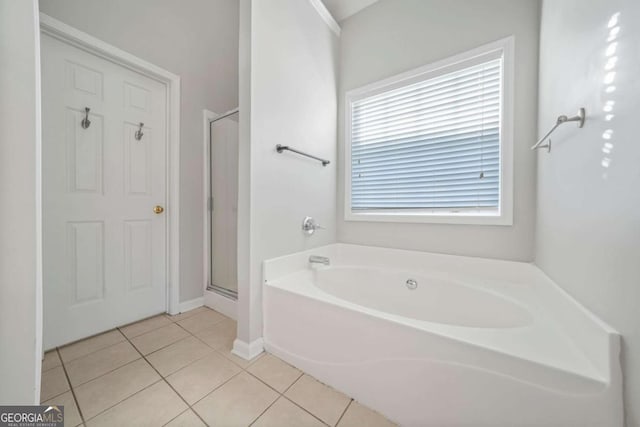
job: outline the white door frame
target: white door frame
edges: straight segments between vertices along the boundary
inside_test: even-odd
[[[180,77],[122,50],[40,12],[40,28],[41,32],[76,47],[121,66],[125,67],[164,84],[166,88],[167,109],[166,172],[166,186],[167,190],[166,205],[167,221],[166,225],[167,247],[166,256],[167,298],[166,310],[171,314],[176,314],[180,311],[179,302],[180,277],[179,242],[180,233],[179,226],[179,180],[180,130]]]

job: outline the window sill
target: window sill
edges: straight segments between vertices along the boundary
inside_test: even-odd
[[[417,212],[413,213],[403,212],[381,212],[377,211],[373,212],[360,212],[346,211],[344,219],[348,221],[379,222],[406,223],[456,224],[461,225],[486,225],[509,226],[513,225],[512,217],[509,215],[492,212],[473,211],[461,212]]]

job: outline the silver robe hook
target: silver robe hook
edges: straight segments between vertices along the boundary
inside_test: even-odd
[[[144,134],[142,131],[144,124],[145,123],[140,122],[139,124],[139,128],[134,135],[136,140],[140,141],[142,138]]]
[[[85,107],[85,117],[81,122],[81,127],[84,129],[86,129],[90,127],[91,122],[89,119],[89,115],[90,109],[89,107]]]

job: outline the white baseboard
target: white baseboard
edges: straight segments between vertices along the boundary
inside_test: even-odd
[[[232,353],[246,360],[251,360],[260,354],[264,351],[264,344],[262,338],[258,338],[250,343],[247,343],[235,338],[233,346]]]
[[[217,311],[232,319],[237,320],[237,301],[219,294],[211,291],[205,290],[204,293],[204,305]]]
[[[179,303],[179,307],[178,312],[181,313],[195,309],[204,305],[204,299],[203,297],[199,297],[194,299],[182,302]],[[172,313],[175,314],[179,314],[177,313]]]

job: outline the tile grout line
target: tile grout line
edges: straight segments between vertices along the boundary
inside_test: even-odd
[[[138,361],[143,360],[160,376],[160,379],[149,384],[121,400],[93,415],[87,422],[106,412],[110,409],[145,390],[162,381],[163,379],[162,375],[143,357],[139,357],[118,367],[76,386],[71,385],[69,380],[70,387],[75,391],[75,387],[80,387],[85,385],[94,380],[101,378]],[[138,350],[122,332],[119,327],[112,329],[117,330],[126,338],[124,340],[112,345],[119,344],[123,342],[127,342],[140,354]],[[76,399],[76,404],[80,412],[80,406]],[[86,423],[83,416],[83,424],[87,424]],[[100,349],[104,350],[111,346]],[[149,319],[149,318],[141,320],[142,321]],[[78,358],[72,360],[77,360]],[[75,392],[74,397],[75,399]]]
[[[302,371],[300,375],[286,388],[284,392],[279,391],[258,377],[247,369],[252,366],[253,365],[249,365],[244,371],[245,372],[278,394],[278,397],[248,425],[251,426],[254,424],[281,398],[285,398],[285,399],[290,401],[284,394],[292,385],[298,381],[301,376],[303,375]],[[309,411],[304,410],[307,412]]]
[[[54,369],[62,368],[66,378],[69,388],[52,396],[50,396],[44,400],[43,401],[42,392],[42,381],[41,379],[41,384],[40,405],[47,401],[50,401],[59,397],[66,393],[71,391],[71,385],[68,377],[66,374],[64,367],[62,365],[58,365],[53,368],[41,372],[44,373],[50,371]],[[47,351],[47,352],[56,351],[56,348]]]
[[[229,379],[225,380],[224,382],[217,386],[212,390],[199,399],[192,405],[190,405],[191,408],[202,401],[203,400],[214,392],[216,391],[236,377],[242,373],[242,369],[241,371],[237,373],[232,375]],[[194,408],[194,412],[196,412]]]
[[[247,369],[255,363],[256,363],[259,357],[261,357],[262,356],[257,356],[253,359],[251,363],[245,367],[244,367],[232,359],[226,356],[225,352],[224,352],[219,349],[214,349],[214,351],[218,353],[221,356],[227,361],[233,364],[237,367],[243,371],[247,371],[248,373]]]
[[[270,385],[258,377],[248,370],[253,364],[249,365],[244,370],[245,372],[255,378],[259,381],[264,384],[271,389],[278,393],[278,397],[263,411],[250,423],[250,427],[254,424],[281,398],[285,398],[284,393],[303,375],[303,373],[299,376],[286,388],[284,392],[280,392]],[[267,353],[264,350],[263,353]],[[253,363],[257,363],[257,361]]]
[[[71,391],[77,408],[81,416],[84,425],[88,421],[95,418],[121,403],[149,388],[159,382],[164,381],[185,403],[188,407],[186,410],[180,413],[169,422],[191,409],[196,415],[200,419],[208,426],[208,425],[193,408],[193,406],[243,372],[245,372],[263,383],[271,389],[273,389],[276,393],[281,394],[263,381],[256,377],[245,369],[228,359],[218,350],[212,348],[212,352],[188,364],[167,376],[167,377],[213,354],[216,354],[221,357],[226,361],[239,369],[239,371],[209,392],[204,396],[196,401],[193,405],[190,405],[183,397],[166,379],[146,358],[130,341],[130,343],[141,356],[136,359],[81,384],[74,386],[71,383],[65,368],[61,363],[60,367],[64,369],[70,389],[52,397],[49,400],[56,398],[69,391]],[[105,408],[91,417],[89,420],[86,420],[81,412],[80,406],[75,395],[75,389],[85,385],[92,381],[93,381],[110,374],[117,370],[143,359],[158,375],[161,378],[117,402],[112,405]],[[189,333],[191,332],[187,331],[192,337],[199,338]],[[250,364],[247,368],[251,366]]]
[[[244,371],[274,391],[279,394],[279,397],[254,420],[250,425],[251,425],[258,421],[259,418],[265,414],[270,407],[274,405],[277,401],[281,397],[288,401],[314,418],[326,426],[329,426],[329,424],[325,422],[317,416],[284,394],[305,375],[305,372],[298,369],[287,363],[287,365],[291,367],[300,371],[300,375],[282,392],[279,391],[264,381],[248,370],[253,364],[248,366]],[[266,351],[263,353],[270,355],[272,355]],[[257,364],[257,361],[253,362]],[[350,405],[348,403],[347,407]]]
[[[58,348],[54,346],[54,348],[48,350],[44,352],[46,358],[46,354],[53,352],[55,352],[58,357],[59,362],[60,360],[60,365],[56,365],[47,369],[42,369],[41,372],[43,375],[46,371],[47,372],[62,366],[62,360],[58,352]],[[41,363],[44,364],[44,358]]]
[[[288,392],[293,386],[295,384],[305,375],[305,372],[299,369],[292,366],[292,365],[288,365],[291,366],[295,369],[297,369],[300,371],[300,375],[281,393],[284,396],[286,392]]]
[[[236,367],[240,369],[240,371],[233,375],[228,379],[219,385],[197,401],[192,405],[190,405],[183,399],[181,394],[170,385],[172,384],[168,384],[171,389],[182,398],[191,410],[197,415],[197,413],[192,407],[199,402],[207,396],[212,393],[218,389],[245,370],[243,367],[234,362],[228,358],[220,351],[212,347],[205,342],[199,337],[190,331],[185,328],[177,322],[172,322],[184,330],[189,336],[194,338],[203,343],[207,347],[213,351],[191,362],[177,370],[167,375],[167,377],[172,375],[181,370],[184,369],[213,354],[215,354],[221,357],[226,361]],[[130,342],[131,344],[138,353],[141,354],[142,358],[149,366],[164,380],[165,378],[153,365],[146,357],[160,350],[160,349],[154,351],[145,356],[138,350],[132,342]],[[169,345],[162,348],[165,348],[178,342],[185,340],[190,337],[186,337],[180,339]],[[221,323],[224,319],[215,323],[214,325]],[[123,401],[127,399],[134,395],[131,395],[123,400]],[[125,337],[126,341],[130,341],[126,336]],[[193,317],[194,316],[190,316],[186,318]],[[153,330],[160,329],[157,328]],[[178,416],[182,414],[181,412]],[[137,392],[133,394],[137,394]],[[121,401],[117,403],[121,403]]]
[[[137,358],[124,364],[118,367],[93,378],[80,384],[75,385],[75,386],[70,383],[70,386],[75,389],[84,386],[93,381],[101,378],[114,372],[118,370],[134,363],[140,360],[142,360],[141,358]]]
[[[310,411],[291,399],[291,398],[283,394],[282,397],[287,400],[294,405],[313,417],[314,418],[323,424],[323,425],[331,427],[328,423],[321,419],[319,417],[312,413]]]
[[[270,404],[254,419],[249,423],[249,427],[250,427],[256,423],[275,403],[283,396],[279,394],[274,401]]]
[[[205,342],[199,337],[190,331],[185,328],[177,322],[172,322],[177,326],[187,333],[189,335],[176,340],[145,355],[141,355],[145,358],[145,361],[147,356],[149,356],[166,348],[181,341],[185,340],[191,337],[195,338],[202,343],[213,350],[217,350]],[[151,330],[142,334],[130,338],[125,336],[125,340],[129,342],[138,352],[138,353],[142,354],[133,342],[132,339],[142,336],[148,333],[154,332],[169,325],[165,325]],[[205,357],[205,356],[196,360],[192,362],[185,366],[185,367]],[[218,322],[214,324],[216,325],[222,322]],[[123,335],[122,331],[120,331]],[[179,369],[183,369],[184,367]]]
[[[164,313],[165,314],[159,314],[145,318],[135,322],[103,332],[81,339],[65,345],[72,345],[116,330],[123,339],[119,341],[100,348],[83,355],[67,361],[65,362],[62,357],[60,350],[60,347],[56,347],[48,351],[55,351],[60,361],[60,368],[61,366],[70,389],[51,397],[47,401],[56,398],[69,391],[70,391],[79,414],[82,421],[81,425],[86,425],[87,420],[85,418],[76,396],[76,389],[90,382],[110,374],[119,369],[129,365],[139,360],[143,360],[160,376],[160,380],[154,382],[146,386],[109,407],[94,415],[91,419],[95,418],[99,415],[114,407],[137,394],[147,389],[157,383],[164,380],[175,393],[184,401],[181,395],[166,381],[164,376],[157,370],[137,348],[126,335],[122,332],[121,328],[150,319],[154,317],[161,316],[167,317],[170,322],[178,326],[192,336],[201,341],[198,337],[186,329],[176,321],[172,320],[168,314]],[[126,363],[80,384],[73,385],[71,381],[65,365],[65,363],[70,363],[95,353],[102,351],[124,342],[128,342],[141,357]],[[142,334],[136,335],[136,337],[159,329],[164,326],[159,326],[148,331]],[[185,317],[183,320],[198,314],[194,313],[193,315]],[[191,406],[185,401],[189,409],[193,410]],[[58,366],[46,370],[48,371],[57,368]],[[207,347],[212,348],[209,346],[203,342]],[[195,414],[201,419],[197,413]],[[169,347],[167,346],[163,347],[164,348]],[[182,414],[181,412],[178,416]]]
[[[116,368],[98,376],[90,380],[76,386],[73,386],[69,380],[70,388],[75,391],[75,387],[78,388],[87,384],[90,382],[110,374],[117,370],[125,367],[138,361],[143,360],[159,375],[160,379],[148,385],[110,406],[104,409],[93,416],[89,420],[94,418],[139,393],[145,390],[163,380],[164,378],[147,359],[143,357],[139,357],[132,361],[126,363]],[[141,353],[131,344],[139,354]],[[76,403],[80,411],[80,405],[76,402]],[[75,392],[74,395],[75,398]]]
[[[194,316],[199,313],[207,310],[216,311],[204,305],[203,305],[193,309],[173,315],[170,314],[166,312],[160,314],[158,315],[162,315],[166,317],[171,321],[175,323],[179,321],[181,321]],[[174,319],[175,317],[180,316],[187,313],[193,313],[188,316],[183,317],[178,320]],[[206,310],[201,310],[204,308]],[[136,323],[138,322],[134,322],[132,323]]]
[[[83,382],[79,384],[73,385],[70,381],[70,386],[73,388],[79,387],[84,385],[96,379],[100,378],[104,376],[112,373],[117,370],[134,362],[138,360],[140,360],[140,358],[135,358],[137,359],[132,360],[114,368],[95,377]]]
[[[141,357],[74,387],[71,383],[65,364],[57,347],[56,351],[59,358],[83,424],[87,422],[82,412],[75,393],[75,388],[109,374],[116,370],[140,360],[144,360],[158,375],[160,379],[130,395],[111,406],[94,415],[91,419],[95,418],[112,408],[129,399],[156,384],[163,381],[188,407],[163,425],[168,424],[189,411],[193,411],[197,418],[208,426],[206,422],[193,407],[207,397],[244,372],[277,393],[277,398],[248,425],[253,425],[282,397],[326,426],[330,425],[284,394],[306,374],[302,369],[295,380],[281,392],[276,389],[248,370],[262,357],[271,354],[265,351],[262,355],[255,358],[245,367],[228,357],[225,350],[212,347],[195,334],[210,329],[214,329],[227,319],[223,318],[209,326],[193,333],[177,322],[193,317],[200,313],[195,313],[176,322],[166,313],[161,315],[169,319],[171,323],[175,324],[189,335],[145,355],[133,344],[132,339],[158,330],[169,325],[162,325],[132,337],[125,336],[121,328],[158,316],[154,316],[120,327],[114,328],[113,331],[118,331],[124,339],[115,343],[69,361],[68,363],[126,341]],[[237,367],[240,370],[191,405],[185,399],[168,381],[167,377],[213,354],[220,356],[226,361]],[[166,376],[162,375],[151,363],[146,357],[152,354],[190,337],[194,337],[212,351]],[[354,400],[351,397],[349,402],[336,422],[337,427]],[[298,369],[293,366],[286,363],[293,368]]]
[[[144,333],[137,335],[133,337],[128,337],[120,330],[121,334],[125,336],[125,340],[129,341],[134,347],[138,350],[136,346],[132,340],[134,339],[153,332],[157,332],[158,330],[169,326],[170,325],[164,325],[159,327],[152,329]],[[180,338],[162,347],[156,349],[145,355],[148,356],[157,352],[185,339],[189,338],[189,336],[185,336],[187,337]],[[175,325],[185,332],[189,335],[193,336],[200,339],[177,322],[171,321],[170,319],[171,324]],[[121,329],[120,328],[115,329]]]
[[[148,356],[165,349],[170,346],[189,338],[189,336],[185,336],[185,337],[180,338],[166,345],[146,354],[145,357]],[[142,354],[141,352],[136,346],[133,342],[130,342],[138,352]]]
[[[61,361],[61,365],[63,369],[67,381],[77,410],[82,422],[81,423],[82,425],[86,425],[86,421],[83,414],[79,404],[76,396],[74,387],[71,382],[64,363],[60,354],[58,346],[56,347],[56,351]]]
[[[340,423],[347,411],[354,401],[353,397],[352,399],[351,397],[350,400],[348,404],[345,408],[335,425],[337,427]]]
[[[285,392],[300,378],[303,374],[296,378],[290,386],[288,386],[284,392],[280,392],[280,391],[276,389],[265,381],[258,377],[258,376],[247,370],[245,370],[245,372],[254,378],[274,391],[280,395],[284,395]]]
[[[121,329],[124,328],[140,323],[153,319],[157,317],[162,317],[166,319],[170,322],[172,322],[171,319],[167,319],[167,313],[165,312],[161,312],[163,313],[158,313],[154,315],[148,316],[148,317],[131,322],[124,325],[118,326],[113,329],[119,329],[122,334],[123,335],[128,338],[125,334]],[[156,329],[160,327],[158,327],[150,329],[148,332]],[[138,336],[143,334],[147,332],[145,332],[142,333],[135,336]]]
[[[278,394],[277,398],[254,419],[249,425],[250,427],[254,424],[281,398],[285,398],[284,394],[303,374],[302,372],[285,390],[284,392],[281,392],[270,385],[254,374],[247,369],[254,364],[250,364],[243,371],[263,384]],[[257,363],[257,359],[254,363]]]
[[[215,313],[219,314],[223,318],[214,323],[219,323],[225,320],[225,318],[230,319],[230,317],[225,316],[225,315],[210,308],[206,307],[205,306],[206,310],[201,310],[196,313],[194,313],[190,316],[185,317],[181,319],[177,320],[171,318],[172,316],[168,314],[165,315],[169,317],[169,320],[175,323],[181,322],[185,320],[189,319],[203,313],[207,313],[208,311],[212,311]],[[176,314],[177,317],[180,314]]]
[[[132,341],[132,340],[158,331],[161,329],[166,328],[172,325],[174,325],[178,326],[176,322],[173,322],[169,320],[167,320],[169,323],[161,325],[145,331],[141,333],[131,336],[126,335],[122,329],[123,328],[128,326],[130,325],[126,325],[122,327],[118,327],[115,329],[119,329],[121,333],[127,340]]]
[[[97,349],[90,352],[74,358],[65,362],[69,363],[76,361],[85,357],[91,355],[119,344],[127,340],[125,336],[121,333],[124,339],[118,341]],[[104,334],[114,331],[118,330],[118,328],[115,328],[104,332]],[[64,362],[62,359],[61,353],[59,354],[61,362]],[[65,347],[72,344],[67,344],[62,347]],[[83,340],[74,342],[77,343]],[[57,350],[61,347],[56,347]],[[86,339],[94,338],[90,337]]]
[[[161,426],[164,427],[170,424],[178,418],[184,414],[191,411],[196,412],[191,409],[192,408],[187,408],[187,409],[181,412],[173,418],[166,423]],[[205,424],[207,427],[209,426],[205,423]],[[196,415],[197,416],[198,416],[197,412]]]
[[[93,334],[83,338],[72,341],[45,351],[45,353],[51,351],[55,349],[59,349],[77,344],[84,341],[103,335],[113,331],[117,329],[117,327],[116,327],[94,334]],[[149,318],[140,320],[140,322],[148,319]],[[139,323],[137,322],[139,321],[131,323],[131,324],[135,323]],[[151,316],[154,317],[156,316]]]
[[[141,356],[161,378],[180,398],[186,404],[188,408],[187,410],[191,410],[207,427],[208,425],[192,406],[196,404],[244,371],[243,368],[227,358],[216,349],[210,346],[193,333],[177,322],[180,322],[169,319],[175,324],[186,332],[192,337],[196,338],[199,342],[203,343],[206,347],[213,351],[191,362],[167,376],[167,377],[201,360],[213,354],[217,354],[221,356],[230,363],[232,363],[240,368],[239,372],[233,375],[197,401],[191,406],[184,398],[166,379],[153,365],[135,346],[125,335],[125,337]],[[169,345],[171,345],[190,337],[185,337]],[[224,318],[213,324],[216,325],[224,321]],[[186,411],[183,411],[171,420],[169,422],[176,418]],[[194,315],[186,317],[186,319],[192,317],[198,313],[194,314]],[[149,354],[150,355],[161,349],[159,349]],[[185,320],[180,318],[180,321]],[[166,346],[162,348],[169,347]]]
[[[286,399],[293,404],[309,414],[318,420],[325,425],[329,426],[329,424],[324,421],[304,407],[296,402],[291,398],[285,394],[290,389],[305,375],[310,377],[324,385],[324,386],[329,387],[333,390],[340,393],[342,393],[325,384],[321,382],[305,372],[288,363],[283,361],[283,362],[297,370],[302,373],[281,393],[282,397]],[[336,427],[344,415],[354,399],[346,395],[345,396],[349,397],[350,401],[349,402],[343,411],[336,424]],[[271,353],[267,353],[265,350],[265,353],[269,354]],[[277,357],[276,355],[272,357]]]
[[[152,383],[143,387],[143,388],[135,392],[114,404],[102,410],[91,417],[88,421],[90,421],[105,413],[109,410],[113,408],[121,403],[146,390],[162,381],[162,379],[158,379]],[[136,359],[139,360],[141,359]]]
[[[187,329],[182,325],[177,322],[174,322],[174,324],[181,328],[188,333],[197,338],[199,339],[201,338],[197,337],[196,332],[206,331],[204,330],[212,329],[220,324],[226,320],[222,319],[212,324],[214,325],[210,326],[212,327],[203,328],[194,332],[190,331]]]
[[[285,390],[281,392],[248,370],[252,366],[258,362],[258,360],[253,360],[255,361],[245,368],[240,368],[245,372],[272,390],[279,394],[278,398],[272,403],[255,419],[251,422],[250,426],[256,423],[281,397],[288,401],[314,418],[324,425],[331,427],[330,425],[308,410],[284,394],[305,375],[309,375],[303,371],[291,365],[284,361],[281,361],[284,363],[300,372],[300,374]],[[350,401],[349,402],[341,414],[336,424],[337,425],[345,414],[353,399],[349,397]],[[271,353],[264,351],[264,355],[270,355],[275,358]],[[207,396],[215,391],[214,389],[204,397]],[[215,389],[221,388],[222,384]],[[205,398],[203,397],[199,401]],[[238,375],[237,373],[234,377]],[[322,384],[326,386],[323,382]]]
[[[193,403],[190,407],[191,408],[211,394],[223,386],[242,373],[247,371],[227,358],[220,352],[216,349],[213,349],[213,352],[206,356],[205,357],[210,356],[208,355],[215,354],[223,358],[227,362],[231,364],[239,369],[239,371],[220,384]],[[172,375],[177,372],[188,367],[195,363],[204,358],[202,358],[188,364],[176,371],[171,374]],[[194,412],[196,412],[194,408]]]
[[[46,399],[46,401],[49,401],[58,398],[64,394],[71,391],[71,386],[70,388],[64,391],[57,394]],[[43,402],[44,401],[41,401],[41,405]]]
[[[213,354],[220,356],[226,361],[241,369],[239,371],[207,393],[191,405],[183,397],[166,379],[146,358],[146,357],[139,352],[137,348],[136,349],[141,355],[144,360],[152,367],[169,386],[184,402],[205,425],[209,426],[193,407],[198,403],[222,387],[240,374],[244,372],[261,381],[261,380],[246,370],[254,363],[257,362],[257,356],[253,363],[249,364],[246,368],[241,366],[225,356],[220,350],[212,347],[205,342],[193,332],[189,331],[177,322],[173,322],[187,332],[191,336],[195,338],[206,346],[212,350],[212,352],[186,365],[174,372],[168,375],[169,376]],[[221,323],[226,319],[222,319],[214,324],[214,326]],[[176,418],[186,411],[183,411],[174,418]],[[267,386],[272,389],[272,387],[263,382]],[[274,389],[276,393],[281,394],[276,390]],[[277,399],[271,404],[275,403],[278,399]],[[258,419],[256,418],[252,423]],[[179,340],[175,342],[182,341]],[[204,330],[209,328],[205,328]],[[183,339],[189,338],[187,337]]]
[[[322,385],[334,391],[343,395],[349,399],[349,403],[348,403],[338,419],[334,427],[336,427],[339,423],[343,417],[347,410],[351,405],[354,400],[352,397],[336,389],[329,385],[322,382],[311,375],[306,373],[302,371],[304,376],[305,374]],[[306,411],[310,413],[310,412],[287,396],[286,397],[292,402]],[[329,424],[323,421],[324,424],[329,425]]]
[[[207,344],[198,337],[190,333],[190,336],[182,338],[162,348],[150,353],[146,355],[142,355],[143,359],[153,366],[151,362],[146,358],[149,356],[161,350],[185,340],[193,337],[207,347],[211,351],[204,355],[190,362],[178,369],[167,374],[166,377],[170,376],[187,367],[217,352],[218,351]],[[138,353],[142,354],[135,346],[133,343],[132,344]],[[159,375],[164,378],[164,376],[158,371]],[[231,360],[224,358],[231,363],[233,363]]]
[[[198,414],[178,391],[167,381],[166,377],[162,375],[150,361],[146,359],[146,358],[130,341],[130,343],[140,355],[145,362],[159,375],[161,379],[165,384],[169,386],[169,387],[187,406],[188,410],[192,410],[197,417],[207,426],[208,425],[202,417]],[[186,411],[181,411],[175,418],[180,415]],[[203,358],[199,358],[198,360],[204,359],[205,355]],[[171,423],[171,420],[167,421]],[[195,336],[191,334],[191,336]]]
[[[227,362],[240,369],[239,371],[207,393],[191,405],[187,402],[179,392],[173,388],[173,387],[159,371],[148,361],[144,355],[142,357],[160,376],[169,386],[188,406],[188,410],[192,410],[197,417],[206,425],[209,426],[193,407],[194,406],[208,396],[223,386],[243,372],[250,373],[244,368],[225,356],[220,350],[212,347],[205,342],[199,337],[176,322],[173,322],[187,332],[191,336],[195,338],[206,346],[212,350],[212,352],[191,362],[167,376],[167,377],[194,364],[199,361],[213,354],[215,354],[223,358]],[[225,319],[221,320],[213,325],[221,324]],[[183,411],[174,418],[176,418],[186,411]],[[251,364],[247,366],[247,368],[252,365]]]
[[[83,358],[122,343],[125,342],[129,342],[137,351],[137,348],[132,341],[133,338],[139,337],[148,333],[156,331],[169,325],[159,326],[141,334],[137,335],[133,337],[129,337],[125,335],[121,328],[153,318],[163,314],[158,315],[152,316],[141,320],[97,334],[84,338],[65,345],[64,347],[78,343],[110,332],[117,331],[119,332],[123,339],[100,348],[94,350],[81,356],[69,360],[65,362],[62,358],[61,354],[59,351],[59,347],[54,348],[57,352],[60,359],[61,363],[65,363],[69,364]],[[199,340],[202,341],[198,336],[186,329],[176,321],[169,321],[179,327],[190,335],[193,336]],[[157,349],[147,355],[147,356],[163,349],[169,346],[189,337],[185,337],[177,340],[163,347]],[[76,386],[79,386],[85,384],[88,382],[112,372],[114,371],[112,370],[108,372],[83,383]],[[214,324],[215,325],[224,321],[224,319]],[[206,345],[211,348],[210,346],[203,342]],[[193,317],[194,315],[185,318]],[[56,367],[46,370],[54,369]]]

